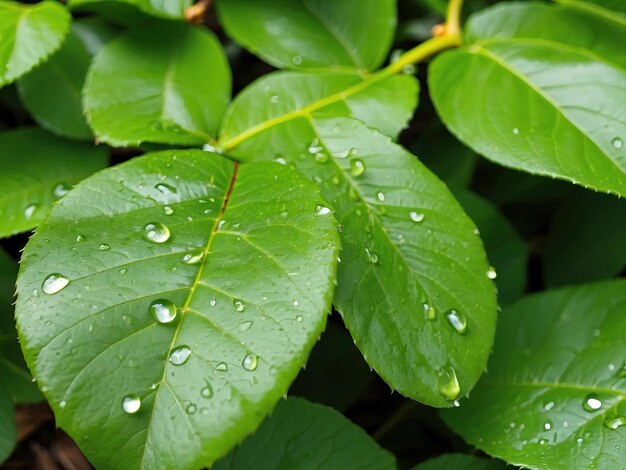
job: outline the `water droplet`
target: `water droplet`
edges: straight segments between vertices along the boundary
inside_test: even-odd
[[[467,322],[463,314],[454,309],[449,309],[445,314],[446,317],[450,324],[458,334],[465,334],[467,326]]]
[[[497,277],[497,273],[494,267],[492,265],[487,271],[487,277],[492,280],[496,279]]]
[[[60,198],[67,194],[70,191],[71,187],[64,183],[58,183],[53,189],[53,195],[58,198]]]
[[[545,422],[543,426],[544,428],[544,430],[548,430],[552,429],[553,425],[553,423],[549,420]]]
[[[327,153],[323,152],[319,152],[315,154],[315,160],[319,163],[326,163],[329,161],[329,157]]]
[[[303,320],[303,316],[301,315],[297,315],[299,316],[296,316],[295,320],[298,322],[302,322]]]
[[[243,368],[249,371],[253,371],[256,370],[258,363],[258,358],[259,357],[254,354],[250,354],[246,355],[242,363]]]
[[[606,428],[613,430],[615,430],[621,427],[626,425],[626,417],[621,416],[617,416],[617,417],[605,419],[603,423]]]
[[[377,254],[371,250],[367,248],[365,248],[365,252],[368,259],[372,264],[377,264],[379,259]]]
[[[174,210],[169,206],[164,206],[164,211],[165,215],[172,215],[174,212]]]
[[[611,140],[612,145],[617,149],[621,149],[623,146],[623,141],[621,138],[617,137],[616,137]]]
[[[168,228],[164,224],[156,222],[152,222],[145,225],[143,229],[143,235],[145,239],[151,242],[156,243],[165,243],[170,237],[170,232]]]
[[[376,193],[376,198],[379,200],[377,201],[384,202],[386,199],[386,197],[384,193],[379,191],[379,192]]]
[[[440,370],[438,376],[438,390],[446,399],[451,401],[456,399],[460,393],[460,386],[454,368],[447,366]]]
[[[591,393],[586,396],[583,401],[583,409],[588,412],[592,412],[596,411],[602,407],[602,402],[597,394]]]
[[[423,303],[423,307],[424,315],[426,320],[435,320],[436,316],[436,311],[434,307],[428,303]]]
[[[163,194],[168,195],[177,193],[177,189],[174,187],[165,183],[159,183],[155,185],[155,189],[156,189]]]
[[[361,159],[355,158],[350,161],[350,172],[352,176],[357,177],[358,177],[364,174],[366,169],[366,165],[365,164]]]
[[[217,371],[224,372],[228,370],[228,367],[226,363],[222,362],[221,362],[215,366],[215,370]]]
[[[141,406],[141,400],[139,396],[135,394],[131,394],[124,397],[122,401],[122,408],[125,413],[130,414],[135,414],[140,410]]]
[[[409,216],[411,220],[418,223],[423,221],[425,216],[424,215],[423,213],[420,213],[413,211],[409,213]]]
[[[282,157],[281,156],[277,156],[274,160],[276,162],[280,164],[285,165],[287,164],[286,160]]]
[[[555,402],[553,401],[548,401],[548,402],[544,404],[544,410],[548,411],[552,409],[555,405]]]
[[[217,301],[215,299],[211,299],[213,300],[210,300],[209,304],[212,308],[213,307],[216,305]]]
[[[248,330],[249,330],[253,323],[252,321],[244,321],[238,325],[238,329],[240,332],[244,332]]]
[[[67,403],[67,401],[63,400],[59,403],[59,407],[62,409],[66,407]]]
[[[177,315],[177,307],[170,301],[166,299],[159,299],[152,302],[148,308],[148,312],[158,323],[165,324],[174,321]]]
[[[539,440],[539,444],[542,445],[546,445],[548,442],[548,440],[544,438],[542,438]]]
[[[245,305],[241,300],[235,299],[234,298],[233,303],[234,307],[237,312],[243,312],[245,309]]]
[[[169,362],[176,366],[184,364],[187,361],[191,354],[191,349],[185,345],[181,345],[174,348],[170,353]]]
[[[319,141],[318,139],[314,139],[308,147],[308,152],[313,155],[314,155],[323,151],[324,149],[323,147],[319,145]]]
[[[295,65],[300,65],[302,62],[302,57],[298,55],[297,55],[292,58],[292,63]]]
[[[24,216],[27,220],[31,218],[38,207],[36,204],[31,204],[26,207],[24,211]]]
[[[211,385],[207,382],[205,387],[201,389],[201,396],[208,399],[212,398],[214,393]]]
[[[298,300],[294,300],[293,303],[293,305],[297,307],[298,305],[299,307],[299,302]]]
[[[50,295],[55,294],[65,288],[71,281],[59,273],[53,273],[46,277],[42,284],[42,291],[46,294]]]
[[[326,215],[331,213],[331,210],[327,207],[321,205],[317,205],[315,209],[315,213],[318,215]]]
[[[123,276],[127,273],[127,269],[121,268],[123,269],[118,270],[118,275]]]
[[[106,251],[110,250],[110,246],[109,245],[105,243],[101,243],[98,247],[98,250],[101,251]]]
[[[517,128],[513,128],[513,130],[512,131],[514,135],[518,135],[519,133],[519,129]]]
[[[186,412],[189,414],[193,414],[197,411],[197,407],[195,404],[191,403],[189,404],[188,404],[186,408]]]
[[[79,234],[78,236],[77,234],[76,240],[77,242],[81,242],[85,240],[85,237],[84,236]]]
[[[274,94],[270,96],[270,102],[273,104],[275,104],[279,102],[279,96],[275,94]]]
[[[181,260],[183,263],[193,265],[200,263],[203,259],[204,253],[201,249],[197,251],[191,252],[184,255]]]

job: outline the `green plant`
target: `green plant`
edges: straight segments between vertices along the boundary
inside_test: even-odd
[[[361,354],[337,339],[311,359],[313,381],[302,376],[291,390],[342,408],[353,402],[370,379],[360,372],[360,356],[390,388],[407,398],[372,435],[379,440],[418,403],[444,409],[442,419],[471,445],[508,463],[533,468],[619,468],[626,459],[626,322],[623,280],[610,280],[626,266],[626,252],[615,235],[594,247],[595,231],[581,232],[586,220],[571,221],[580,207],[623,234],[623,202],[615,198],[626,194],[626,55],[626,4],[622,1],[503,2],[488,8],[471,1],[472,14],[461,29],[461,0],[450,0],[435,35],[384,64],[393,43],[397,17],[396,0],[217,0],[211,29],[202,24],[211,1],[70,0],[67,7],[49,0],[33,5],[0,1],[0,86],[18,81],[2,98],[11,115],[0,134],[2,198],[0,235],[8,236],[36,228],[24,251],[17,283],[16,323],[24,358],[57,421],[97,468],[305,468],[396,468],[394,457],[335,411],[294,397],[282,402],[323,332],[333,305]],[[12,451],[15,429],[10,417],[12,404],[38,401],[39,393],[29,381],[6,314],[1,320],[0,460]],[[528,240],[545,219],[515,217],[515,225],[500,214],[505,205],[567,200],[549,232],[543,263],[546,287],[598,280],[602,282],[520,297],[543,286],[533,272],[527,289]],[[234,65],[246,55],[229,42],[229,58],[215,33],[221,27],[234,42],[279,70],[252,80]],[[429,60],[427,90],[439,117],[461,145],[426,112],[412,121],[421,87],[414,66]],[[418,468],[499,468],[502,462],[451,453]],[[476,153],[509,168],[566,181],[612,196],[598,195],[476,162]],[[410,121],[418,123],[420,138],[406,143],[426,153],[423,162],[396,142]],[[336,353],[352,362],[324,389],[325,369]],[[15,268],[8,257],[2,270],[8,306]],[[442,2],[413,0],[414,11],[442,12]],[[485,176],[480,196],[468,190],[476,166]],[[579,250],[594,250],[582,264],[572,261]],[[42,127],[21,128],[27,113]],[[141,155],[103,170],[110,152],[116,162]],[[246,87],[231,101],[232,81]],[[494,346],[498,303],[504,305]],[[331,338],[343,338],[340,326],[333,322]]]

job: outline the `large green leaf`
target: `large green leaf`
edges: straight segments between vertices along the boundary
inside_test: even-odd
[[[181,23],[155,22],[147,26],[133,29],[103,47],[96,56],[88,75],[84,92],[84,104],[90,124],[99,139],[115,146],[128,146],[148,142],[188,145],[200,145],[209,141],[216,132],[230,98],[231,79],[229,67],[222,48],[217,39],[208,30],[196,28]]]
[[[248,154],[260,141],[269,152],[274,144],[268,140],[266,131],[287,125],[307,126],[307,119],[312,115],[329,116],[352,116],[394,138],[406,125],[413,113],[418,100],[418,83],[413,76],[405,75],[394,76],[376,82],[353,74],[322,74],[279,72],[264,77],[256,81],[238,95],[226,114],[220,133],[220,144],[236,156]],[[301,145],[304,150],[309,147],[310,141],[302,140]]]
[[[552,291],[524,299],[503,313],[500,319],[494,352],[489,363],[488,372],[473,392],[471,399],[457,410],[444,412],[444,419],[471,444],[510,463],[529,468],[563,470],[583,468],[620,469],[626,460],[626,368],[626,281],[622,280]]]
[[[74,438],[97,468],[196,468],[209,466],[258,426],[293,381],[323,329],[332,296],[338,246],[336,221],[314,185],[291,169],[275,163],[236,164],[220,156],[196,150],[163,152],[140,157],[90,177],[58,203],[26,247],[18,281],[17,321],[22,346],[29,365],[55,413],[58,423]]]
[[[0,198],[0,236],[4,237],[29,230],[35,227],[48,212],[50,205],[69,190],[72,185],[102,168],[106,165],[107,153],[105,149],[63,140],[37,128],[23,128],[0,133],[0,186],[4,189]]]
[[[0,387],[4,387],[10,394],[14,402],[23,403],[39,402],[42,398],[27,369],[18,343],[13,314],[13,296],[18,267],[16,262],[11,259],[4,251],[0,249]]]
[[[595,281],[618,275],[626,265],[626,201],[588,192],[573,196],[563,202],[556,213],[552,222],[543,254],[543,264],[545,281],[548,286],[557,286],[566,284]]]
[[[101,4],[106,8],[111,8],[109,5],[117,3],[124,3],[136,7],[145,12],[158,17],[169,18],[182,18],[184,14],[184,10],[193,4],[193,0],[104,0],[68,0],[70,8],[80,10]]]
[[[506,465],[502,462],[497,460],[481,458],[465,454],[444,454],[415,466],[413,470],[506,470]]]
[[[267,62],[279,68],[322,69],[355,69],[363,71],[373,70],[380,66],[387,55],[392,42],[396,19],[395,0],[346,0],[338,1],[316,0],[220,0],[217,5],[221,23],[232,38]]]
[[[467,191],[460,191],[455,194],[462,206],[477,226],[494,270],[490,272],[490,276],[494,278],[498,289],[498,300],[501,305],[506,305],[520,298],[524,293],[527,281],[527,268],[529,253],[528,247],[512,225],[489,201],[477,195]]]
[[[20,77],[46,58],[59,48],[69,29],[71,17],[65,8],[57,2],[46,1],[33,5],[28,5],[11,1],[1,1],[0,9],[0,86],[4,86]]]
[[[16,425],[14,415],[13,404],[11,396],[2,383],[0,381],[0,464],[6,460],[12,452],[16,442]]]
[[[268,418],[254,435],[250,437],[226,458],[215,465],[213,470],[282,469],[300,470],[329,469],[392,470],[396,468],[393,456],[381,448],[361,429],[333,409],[298,398],[290,398],[277,406],[272,416]]]
[[[445,186],[413,156],[381,134],[354,119],[324,117],[331,113],[322,111],[270,126],[249,138],[235,149],[234,155],[243,159],[271,160],[278,156],[319,184],[323,194],[336,209],[336,216],[342,227],[342,251],[338,287],[334,301],[354,339],[366,360],[391,387],[408,396],[434,406],[447,406],[458,396],[466,395],[482,373],[493,341],[496,307],[493,283],[488,278],[489,267],[476,229]],[[239,108],[243,99],[235,105],[229,118],[240,120],[248,107]]]
[[[466,34],[469,45],[460,49],[442,54],[432,64],[429,78],[430,88],[436,108],[450,130],[479,153],[500,164],[525,171],[567,180],[589,187],[626,196],[626,108],[620,104],[626,102],[626,57],[621,46],[626,36],[625,20],[566,5],[542,5],[528,2],[495,6],[475,16],[469,22]]]

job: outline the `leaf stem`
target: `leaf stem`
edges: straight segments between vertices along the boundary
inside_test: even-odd
[[[403,72],[406,66],[418,63],[444,50],[461,45],[460,26],[460,16],[463,0],[450,0],[443,32],[438,35],[427,40],[405,53],[397,60],[386,67],[367,77],[361,82],[337,93],[327,96],[304,107],[260,123],[231,138],[227,138],[225,142],[218,141],[216,147],[219,153],[226,152],[233,149],[249,138],[274,126],[298,117],[306,116],[315,111],[345,99],[367,88],[377,82],[394,75]]]

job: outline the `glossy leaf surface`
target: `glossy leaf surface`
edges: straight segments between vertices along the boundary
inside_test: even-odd
[[[102,48],[95,58],[87,78],[84,93],[84,105],[90,125],[99,139],[114,146],[128,146],[148,142],[187,145],[200,145],[209,141],[216,132],[230,98],[231,79],[229,67],[222,48],[217,39],[208,31],[177,23],[155,22],[145,27],[134,28]]]
[[[290,169],[272,162],[237,165],[221,156],[195,150],[163,152],[140,157],[102,172],[81,184],[56,205],[49,218],[41,225],[27,246],[18,283],[17,324],[26,358],[56,415],[57,422],[76,440],[95,467],[136,468],[196,468],[209,466],[260,424],[295,378],[324,327],[332,295],[338,246],[337,225],[326,204],[313,184]],[[81,262],[66,263],[68,257]]]
[[[413,156],[387,138],[354,119],[324,119],[313,114],[266,128],[237,147],[235,154],[242,159],[274,159],[278,155],[320,185],[323,194],[335,208],[337,218],[342,227],[342,250],[338,286],[334,301],[364,358],[390,386],[406,395],[433,406],[447,406],[456,397],[469,391],[481,374],[491,347],[495,326],[495,298],[493,285],[487,276],[489,266],[474,226],[444,185]],[[457,332],[447,317],[451,310],[460,313],[461,333]],[[448,376],[455,393],[441,394],[443,376]],[[229,119],[238,118],[243,99],[233,109]]]
[[[26,73],[58,49],[69,29],[70,21],[70,16],[64,7],[57,2],[46,1],[33,5],[29,5],[11,1],[1,1],[0,6],[0,67],[0,87],[10,83]]]
[[[37,128],[22,128],[0,133],[0,159],[2,163],[0,170],[0,184],[3,190],[0,200],[0,236],[5,237],[32,229],[43,219],[48,212],[50,205],[70,190],[72,185],[104,167],[107,160],[107,153],[105,149],[64,140]]]
[[[381,448],[361,429],[333,409],[298,398],[290,398],[278,405],[273,413],[263,424],[256,433],[241,444],[234,452],[214,466],[214,470],[275,469],[311,470],[322,468],[352,468],[378,470],[392,470],[396,468],[394,458],[386,451]]]
[[[569,469],[576,468],[618,468],[626,459],[626,449],[623,444],[626,437],[626,372],[624,360],[626,353],[626,281],[620,280],[551,291],[523,299],[501,315],[493,354],[486,374],[472,393],[471,399],[461,403],[460,409],[445,411],[444,416],[447,423],[471,444],[490,454],[513,464],[531,468]]]
[[[11,454],[16,442],[16,425],[14,417],[13,403],[10,395],[8,391],[0,381],[0,463],[4,462],[7,457]]]
[[[466,34],[469,43],[466,47],[440,55],[432,64],[429,79],[431,94],[440,116],[453,133],[479,153],[503,165],[529,172],[567,180],[587,187],[622,195],[626,194],[626,110],[621,104],[626,101],[626,63],[621,45],[626,34],[626,23],[616,18],[568,6],[519,3],[504,4],[485,10],[469,21]]]
[[[169,18],[182,18],[185,9],[193,4],[193,0],[68,0],[70,8],[75,9],[88,8],[94,5],[102,4],[106,8],[110,8],[108,4],[122,3],[134,6],[147,13],[158,17]]]
[[[310,69],[340,69],[373,70],[380,66],[388,53],[393,37],[396,19],[395,0],[344,0],[335,2],[323,0],[220,0],[218,4],[219,17],[229,36],[265,61],[279,68]]]

